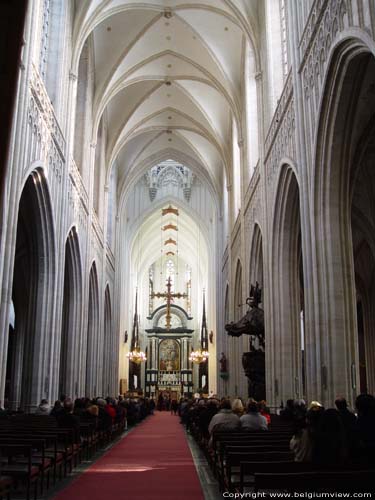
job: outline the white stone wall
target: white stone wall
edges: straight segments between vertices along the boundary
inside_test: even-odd
[[[340,214],[340,200],[330,196],[344,186],[340,174],[329,176],[340,156],[349,157],[343,140],[331,141],[339,99],[351,82],[342,81],[348,63],[365,54],[375,55],[375,8],[373,0],[332,0],[286,1],[290,70],[286,78],[283,71],[279,0],[266,0],[257,9],[256,60],[244,63],[240,126],[234,143],[240,163],[240,191],[231,171],[217,181],[223,190],[218,194],[208,187],[207,177],[193,189],[189,207],[201,217],[209,238],[215,247],[211,287],[217,292],[210,303],[210,312],[216,334],[213,355],[218,358],[223,351],[229,359],[229,380],[222,381],[214,364],[210,364],[218,393],[246,396],[247,384],[241,365],[241,357],[248,345],[248,339],[227,339],[224,329],[224,322],[235,320],[240,313],[234,291],[242,290],[241,304],[245,302],[250,283],[259,277],[259,250],[255,251],[254,238],[261,234],[263,270],[263,305],[265,312],[267,399],[274,407],[289,398],[304,396],[331,405],[337,394],[343,394],[352,402],[359,390],[359,353],[357,336],[355,268],[353,264],[350,213]],[[0,309],[0,401],[4,394],[10,308],[12,295],[19,201],[26,181],[34,171],[40,176],[40,212],[46,214],[45,226],[36,229],[44,242],[52,242],[54,255],[42,263],[48,276],[42,276],[45,303],[40,303],[40,354],[35,386],[26,406],[32,409],[42,397],[55,400],[58,392],[66,240],[73,227],[78,241],[82,280],[78,282],[80,302],[75,378],[71,383],[73,395],[84,395],[88,322],[89,276],[94,261],[98,277],[98,324],[95,341],[99,351],[104,352],[105,292],[108,286],[112,314],[108,358],[99,357],[90,369],[96,378],[97,392],[109,387],[113,395],[118,392],[118,378],[126,378],[126,368],[119,369],[119,357],[124,355],[123,337],[133,310],[129,289],[129,267],[118,265],[119,259],[130,259],[130,250],[125,245],[123,231],[130,236],[134,228],[127,223],[149,208],[147,190],[130,177],[121,178],[118,187],[116,163],[104,175],[106,138],[105,116],[99,142],[93,134],[94,76],[95,71],[92,43],[88,39],[84,92],[76,92],[80,84],[78,67],[72,68],[74,17],[71,2],[52,2],[45,75],[39,75],[44,1],[31,0],[27,19],[14,121],[0,237],[0,279],[2,283]],[[296,269],[298,254],[302,252],[303,296],[306,366],[306,392],[302,393],[299,335],[300,330],[299,273]],[[375,382],[373,341],[367,337],[366,348],[368,389],[374,392]],[[281,254],[286,235],[290,236],[290,257]],[[77,93],[82,114],[78,125],[76,118]],[[354,145],[355,134],[348,124],[347,137]],[[121,189],[126,181],[135,188],[130,194]],[[241,287],[236,280],[239,261],[241,265]],[[252,133],[247,128],[247,122],[257,119]],[[368,96],[360,94],[372,106],[370,85]],[[296,182],[299,195],[290,195]],[[158,192],[159,199],[172,193]],[[342,164],[349,172],[348,159]],[[240,199],[234,202],[234,190]]]
[[[70,229],[74,227],[77,233],[82,272],[81,292],[79,338],[77,342],[78,356],[74,352],[76,379],[72,381],[72,397],[85,395],[85,372],[82,368],[86,361],[88,302],[88,281],[91,265],[95,261],[98,271],[99,319],[97,344],[99,351],[103,351],[105,289],[108,284],[113,306],[115,258],[106,245],[103,225],[94,214],[93,201],[92,148],[85,145],[87,157],[87,177],[83,179],[73,159],[75,100],[76,75],[69,73],[71,52],[70,37],[73,15],[69,8],[70,2],[63,2],[64,6],[52,12],[52,25],[58,32],[53,33],[51,41],[52,51],[47,62],[47,83],[51,96],[49,96],[44,82],[38,71],[39,39],[37,35],[43,2],[35,1],[30,2],[25,34],[26,43],[23,53],[11,148],[1,231],[1,301],[0,322],[2,326],[0,335],[1,369],[0,400],[3,400],[8,338],[9,306],[12,296],[13,269],[18,215],[18,204],[25,182],[31,173],[39,169],[41,182],[45,183],[46,195],[50,203],[40,209],[49,211],[53,226],[51,235],[55,245],[45,250],[55,255],[55,264],[50,270],[54,287],[44,291],[50,295],[44,304],[38,303],[38,308],[42,308],[40,315],[42,321],[38,335],[45,336],[45,351],[40,353],[45,358],[42,364],[31,368],[36,373],[35,386],[31,396],[24,406],[29,410],[39,404],[41,398],[47,398],[52,402],[57,399],[58,393],[59,366],[63,296],[65,245]],[[102,387],[110,387],[111,394],[115,395],[118,391],[118,359],[116,349],[109,353],[112,369],[108,380],[102,380],[102,359],[92,369],[100,377],[97,393],[102,393]],[[111,342],[117,344],[118,328],[112,320]],[[59,58],[53,57],[60,44],[60,37],[65,39]],[[12,401],[16,407],[21,401]],[[40,235],[47,241],[46,235]]]
[[[342,295],[336,285],[341,279],[341,270],[334,268],[334,255],[325,243],[330,241],[330,233],[323,232],[315,199],[329,197],[329,186],[322,184],[316,185],[317,151],[320,136],[329,133],[329,128],[317,130],[329,87],[332,68],[338,62],[334,55],[345,43],[362,46],[363,50],[374,55],[374,5],[372,1],[359,2],[344,0],[317,0],[313,2],[286,2],[291,69],[282,87],[274,79],[275,75],[265,61],[271,61],[266,52],[260,52],[263,72],[259,75],[262,112],[259,117],[259,134],[262,144],[259,167],[243,190],[242,213],[231,233],[226,252],[223,256],[223,274],[231,284],[230,319],[237,317],[233,300],[237,259],[242,258],[244,300],[253,279],[250,257],[255,222],[262,232],[264,271],[264,298],[266,341],[267,398],[270,404],[277,406],[290,397],[305,397],[309,399],[320,399],[325,405],[332,405],[336,395],[341,394],[353,402],[359,391],[358,346],[353,294],[354,280],[351,274]],[[288,290],[298,290],[299,282],[287,283],[292,271],[298,264],[292,255],[283,270],[275,262],[275,250],[288,230],[286,226],[277,227],[277,199],[287,198],[288,184],[294,176],[298,184],[299,206],[294,208],[299,212],[301,231],[301,244],[303,263],[306,372],[306,392],[302,394],[299,336],[301,326],[297,320],[291,328],[290,318],[300,314],[299,305],[293,310],[293,300]],[[276,41],[269,38],[268,28],[276,19],[268,17],[271,1],[260,14],[262,44],[269,47]],[[367,340],[367,388],[374,387],[372,341]],[[228,383],[231,394],[235,384],[230,380],[239,376],[232,367]],[[351,241],[341,242],[343,253],[351,253]],[[284,206],[286,221],[291,217],[290,207]],[[268,118],[273,107],[277,104],[272,120]],[[219,387],[223,395],[226,390],[223,382]],[[291,345],[279,339],[294,339]],[[239,352],[235,364],[241,364]],[[294,236],[297,241],[298,230],[296,226]],[[222,347],[231,350],[223,340]],[[224,303],[225,290],[223,286],[222,291]]]

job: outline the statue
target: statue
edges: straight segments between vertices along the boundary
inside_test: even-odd
[[[242,363],[246,377],[248,378],[248,395],[259,401],[266,398],[265,389],[265,356],[264,349],[265,345],[264,336],[264,312],[259,306],[261,299],[261,290],[257,281],[255,286],[251,284],[250,295],[245,301],[249,308],[245,316],[236,323],[231,323],[224,326],[229,335],[238,337],[244,334],[251,335],[250,352],[244,352],[242,358]]]
[[[258,341],[258,346],[253,345],[253,350],[260,350],[264,351],[264,311],[258,306],[261,301],[261,290],[257,281],[255,287],[251,284],[250,295],[246,300],[246,303],[249,307],[249,309],[244,317],[236,323],[231,323],[224,326],[229,335],[238,337],[244,334],[254,336]]]
[[[219,361],[220,365],[220,370],[219,374],[221,378],[225,380],[228,379],[229,375],[227,365],[227,359],[224,353],[222,351],[221,356],[221,357]]]
[[[244,352],[242,356],[242,365],[244,369],[245,374],[248,379],[248,396],[255,399],[256,401],[260,401],[266,399],[265,382],[265,359],[264,352],[260,351],[254,351],[250,352]]]
[[[224,353],[222,351],[221,356],[221,357],[219,361],[220,365],[220,372],[223,373],[227,373],[227,359]]]

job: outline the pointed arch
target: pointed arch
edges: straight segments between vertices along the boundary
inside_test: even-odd
[[[88,318],[87,329],[86,367],[86,376],[85,395],[88,397],[92,397],[98,394],[99,386],[98,388],[99,368],[100,367],[99,360],[99,299],[98,276],[95,260],[91,267],[89,278]]]
[[[290,398],[301,397],[301,386],[302,380],[301,373],[301,307],[300,279],[301,245],[300,199],[298,181],[292,165],[284,164],[281,168],[277,190],[272,223],[272,266],[271,289],[274,311],[271,317],[271,335],[274,377],[274,383],[271,389],[277,402]]]
[[[228,324],[229,322],[229,297],[229,285],[227,282],[226,286],[224,300],[224,324]]]
[[[62,314],[59,379],[59,393],[61,393],[79,396],[80,361],[79,357],[81,339],[80,339],[82,324],[82,310],[80,306],[82,303],[82,267],[80,249],[78,235],[75,225],[69,232],[65,245],[65,255]]]
[[[107,396],[112,395],[113,386],[114,348],[115,350],[113,335],[112,308],[109,285],[107,284],[105,291],[104,304],[104,338],[103,361],[103,394]]]
[[[236,267],[235,279],[234,284],[234,317],[236,322],[241,318],[242,314],[242,305],[243,301],[242,299],[243,295],[242,286],[242,265],[240,259],[238,259]]]
[[[374,149],[375,98],[368,90],[375,68],[375,61],[372,49],[362,40],[353,37],[342,40],[332,50],[325,80],[316,136],[314,185],[312,194],[315,232],[317,244],[317,264],[321,271],[317,277],[316,288],[321,292],[315,297],[316,307],[320,312],[315,334],[318,347],[315,357],[321,361],[322,378],[317,381],[317,391],[321,392],[323,400],[332,400],[336,393],[349,394],[353,400],[360,387],[360,364],[365,363],[369,370],[367,391],[375,391],[375,333],[373,327],[367,328],[365,335],[365,346],[360,347],[358,305],[369,304],[362,310],[360,322],[368,326],[374,324],[374,311],[375,297],[368,287],[369,295],[364,299],[360,276],[361,261],[364,254],[357,253],[363,243],[372,244],[358,222],[358,213],[370,228],[375,223],[373,210],[365,200],[372,197]],[[373,257],[367,252],[367,268],[372,269]],[[326,331],[324,339],[318,337],[318,326]],[[360,359],[360,350],[367,353]]]
[[[8,395],[13,407],[20,407],[27,411],[37,406],[42,397],[49,397],[53,381],[50,377],[52,369],[54,337],[50,334],[54,331],[54,296],[56,280],[56,250],[52,206],[48,186],[42,168],[36,168],[27,178],[22,191],[19,202],[13,278],[12,298],[15,312],[13,352],[7,354],[13,356],[9,361],[11,365]]]
[[[262,233],[259,225],[256,223],[254,226],[252,238],[250,254],[249,271],[249,289],[250,291],[250,286],[256,282],[258,282],[261,288],[263,289],[264,280],[263,261],[263,242]]]

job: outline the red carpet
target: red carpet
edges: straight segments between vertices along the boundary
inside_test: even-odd
[[[170,415],[169,412],[157,412],[154,416],[149,417],[139,425],[67,487],[54,497],[57,500],[115,500],[124,499],[131,500],[136,499],[155,500],[170,499],[203,500],[203,494],[183,428],[179,421],[179,417]]]

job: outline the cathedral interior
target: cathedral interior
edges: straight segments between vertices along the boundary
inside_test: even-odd
[[[353,404],[358,393],[375,393],[375,5],[373,0],[104,0],[30,0],[8,4],[0,25],[13,41],[3,56],[4,124],[1,134],[0,319],[0,405],[32,413],[43,398],[53,403],[62,392],[73,398],[137,393],[156,398],[165,390],[177,397],[196,394],[249,397],[259,391],[272,409],[291,399],[318,400],[330,406],[339,394]]]

